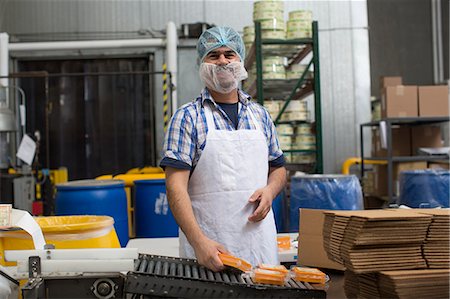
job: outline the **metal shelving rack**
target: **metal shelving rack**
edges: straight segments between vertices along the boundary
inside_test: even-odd
[[[438,161],[443,160],[443,156],[393,156],[392,141],[392,125],[407,125],[411,126],[442,123],[450,121],[450,117],[415,117],[411,118],[391,118],[383,119],[379,121],[360,124],[360,134],[361,164],[361,177],[364,177],[364,159],[387,161],[388,171],[387,170],[388,178],[388,196],[389,204],[393,204],[397,198],[394,196],[393,183],[393,166],[394,162]],[[386,133],[387,157],[364,157],[364,127],[379,127],[381,122],[386,122]]]
[[[256,79],[250,86],[248,91],[251,96],[257,98],[259,103],[263,105],[265,97],[271,97],[284,98],[285,102],[278,115],[274,121],[275,125],[283,123],[288,123],[295,124],[300,121],[280,121],[281,116],[289,104],[291,100],[300,100],[314,93],[314,107],[316,138],[316,150],[284,150],[284,152],[292,152],[315,153],[316,157],[315,166],[305,166],[305,164],[287,164],[287,170],[300,170],[308,172],[323,173],[322,125],[321,118],[321,105],[319,59],[318,22],[312,21],[312,38],[306,38],[291,40],[269,39],[262,39],[261,34],[261,26],[260,22],[255,22],[255,39],[245,63],[246,69],[250,69],[251,65],[256,62]],[[262,63],[264,55],[271,55],[284,56],[288,57],[289,64],[287,69],[303,60],[310,53],[312,53],[312,58],[304,72],[299,79],[284,80],[284,79],[263,79],[263,70]],[[313,79],[307,79],[306,76],[312,64],[314,68],[314,74]],[[282,45],[282,49],[264,49],[263,45]]]

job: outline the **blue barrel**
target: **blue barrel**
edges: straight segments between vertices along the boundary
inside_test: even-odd
[[[136,237],[151,237],[155,238],[160,237],[178,237],[178,226],[171,212],[166,195],[165,179],[155,179],[153,180],[141,180],[135,181],[135,210],[136,232]]]
[[[282,192],[273,200],[272,207],[273,213],[274,215],[276,228],[278,233],[285,232],[285,223],[284,218],[285,220],[285,215],[284,211],[285,207],[284,200],[285,202],[284,192]]]
[[[58,216],[73,215],[95,215],[110,216],[114,218],[114,227],[122,247],[126,246],[129,241],[127,199],[123,181],[117,180],[79,180],[56,185],[57,193],[56,192],[55,213]]]
[[[425,170],[421,170],[405,171],[400,173],[400,194],[398,204],[405,205],[414,208],[433,208],[440,207],[449,208],[449,199],[450,171],[446,170],[439,170],[427,169]]]
[[[301,176],[295,176],[291,178],[290,188],[289,225],[289,232],[299,232],[299,208],[335,210],[360,210],[364,209],[363,199],[361,187],[358,178],[353,175],[305,175]]]

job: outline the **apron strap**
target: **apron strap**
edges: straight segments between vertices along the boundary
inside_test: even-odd
[[[216,129],[216,127],[214,122],[212,110],[209,104],[210,103],[205,103],[204,107],[204,111],[207,123],[207,127],[208,131],[215,131]]]

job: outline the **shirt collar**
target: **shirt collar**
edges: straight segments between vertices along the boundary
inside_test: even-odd
[[[238,88],[238,98],[240,103],[244,105],[248,105],[248,104],[251,100],[251,96],[242,90]],[[215,101],[212,98],[207,88],[205,87],[201,92],[201,105],[204,106],[205,99],[210,101],[215,105],[216,105]]]

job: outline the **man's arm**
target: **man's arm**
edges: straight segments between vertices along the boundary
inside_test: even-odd
[[[221,261],[218,256],[218,252],[227,252],[227,250],[220,244],[210,239],[204,235],[195,218],[193,211],[190,197],[188,193],[188,185],[190,170],[171,168],[173,167],[165,167],[167,196],[171,210],[178,224],[186,236],[189,242],[195,251],[195,254],[200,264],[214,271],[219,271],[224,269],[223,263]]]
[[[273,199],[279,194],[286,184],[287,180],[287,175],[285,167],[270,167],[269,171],[268,182],[266,186],[255,191],[250,197],[249,202],[258,202],[258,205],[253,214],[248,217],[249,221],[255,222],[263,220],[269,212],[271,208]]]

